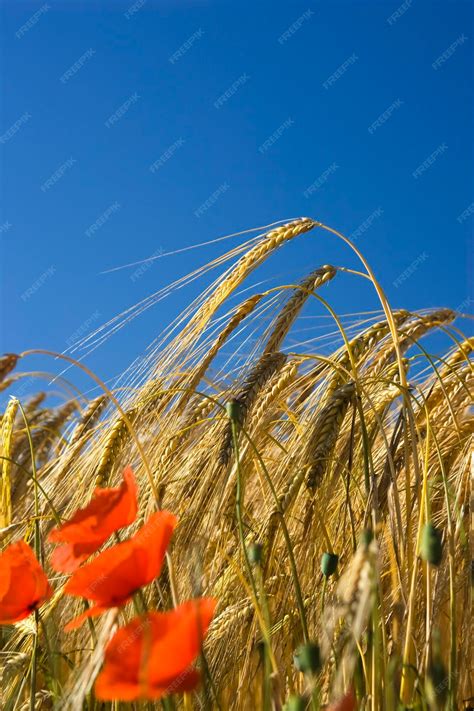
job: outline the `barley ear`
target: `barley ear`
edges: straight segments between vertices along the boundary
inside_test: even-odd
[[[12,398],[7,407],[2,421],[1,432],[1,451],[2,459],[0,464],[1,470],[0,493],[0,528],[7,528],[12,522],[11,482],[12,464],[10,460],[12,452],[13,427],[19,404],[17,398]]]

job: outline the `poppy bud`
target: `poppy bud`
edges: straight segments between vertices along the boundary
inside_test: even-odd
[[[248,556],[249,562],[253,565],[260,565],[262,561],[262,557],[263,547],[261,543],[255,542],[248,547]]]
[[[422,559],[431,564],[437,566],[441,563],[442,557],[442,535],[441,531],[433,526],[432,523],[427,523],[423,529],[420,550],[420,554]]]
[[[284,711],[306,711],[308,701],[304,696],[300,696],[292,695],[286,703],[284,707]]]
[[[366,549],[369,546],[373,539],[373,531],[370,529],[364,529],[361,534],[360,539],[360,545],[365,547]]]
[[[336,570],[339,558],[337,554],[326,552],[322,554],[321,563],[321,570],[324,576],[327,578],[334,574]]]
[[[237,399],[233,399],[226,404],[226,411],[229,419],[235,422],[241,422],[241,404]]]
[[[321,668],[320,648],[316,643],[310,642],[303,645],[298,648],[294,656],[294,663],[297,670],[302,672],[305,674],[316,674]]]

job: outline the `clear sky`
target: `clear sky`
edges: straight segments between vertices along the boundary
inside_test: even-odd
[[[1,269],[1,350],[17,352],[34,346],[63,351],[69,343],[205,261],[238,244],[242,237],[154,261],[137,279],[133,268],[104,274],[107,269],[280,219],[309,215],[353,236],[380,278],[394,307],[448,306],[472,312],[473,149],[473,2],[428,0],[271,2],[162,0],[62,1],[1,0],[1,124],[2,176],[0,229]],[[104,379],[123,370],[195,294],[204,279],[151,309],[95,353],[89,362]],[[318,231],[285,247],[264,267],[262,277],[292,283],[322,263],[356,266],[353,256],[332,237]],[[359,280],[346,275],[331,293],[332,303],[341,313],[378,308],[374,293]]]

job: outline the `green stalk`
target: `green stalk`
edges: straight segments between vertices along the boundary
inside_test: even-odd
[[[263,707],[264,711],[268,711],[271,707],[271,662],[270,658],[271,638],[271,622],[267,598],[265,591],[262,567],[260,563],[256,563],[256,573],[260,602],[262,609],[266,627],[268,632],[267,636],[264,640],[264,658],[263,669],[264,673],[263,696]]]

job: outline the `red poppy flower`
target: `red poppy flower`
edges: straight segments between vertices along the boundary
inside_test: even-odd
[[[151,612],[135,619],[117,631],[105,650],[105,664],[96,681],[95,690],[96,697],[101,700],[118,700],[129,701],[141,699],[156,699],[170,694],[193,689],[199,683],[199,673],[190,666],[200,653],[202,643],[215,610],[216,601],[208,598],[187,601],[170,612]]]
[[[346,694],[337,701],[332,703],[327,707],[327,711],[354,711],[357,707],[357,703],[355,694],[353,689],[351,688]]]
[[[53,594],[47,578],[32,550],[24,541],[20,541],[7,547],[0,555],[0,624],[11,624],[27,617]]]
[[[123,471],[123,483],[118,488],[97,488],[94,492],[91,502],[84,508],[79,510],[66,522],[49,533],[48,541],[65,544],[56,549],[51,558],[51,565],[58,572],[70,573],[77,569],[79,565],[100,547],[114,531],[130,524],[135,520],[137,511],[137,489],[134,474],[130,466]]]
[[[154,580],[160,573],[166,550],[177,521],[174,515],[166,511],[161,511],[152,515],[144,526],[130,539],[107,549],[97,556],[94,560],[75,571],[64,588],[65,593],[86,598],[97,604],[65,626],[65,630],[76,629],[87,617],[101,615],[105,610],[125,604],[138,589]]]

